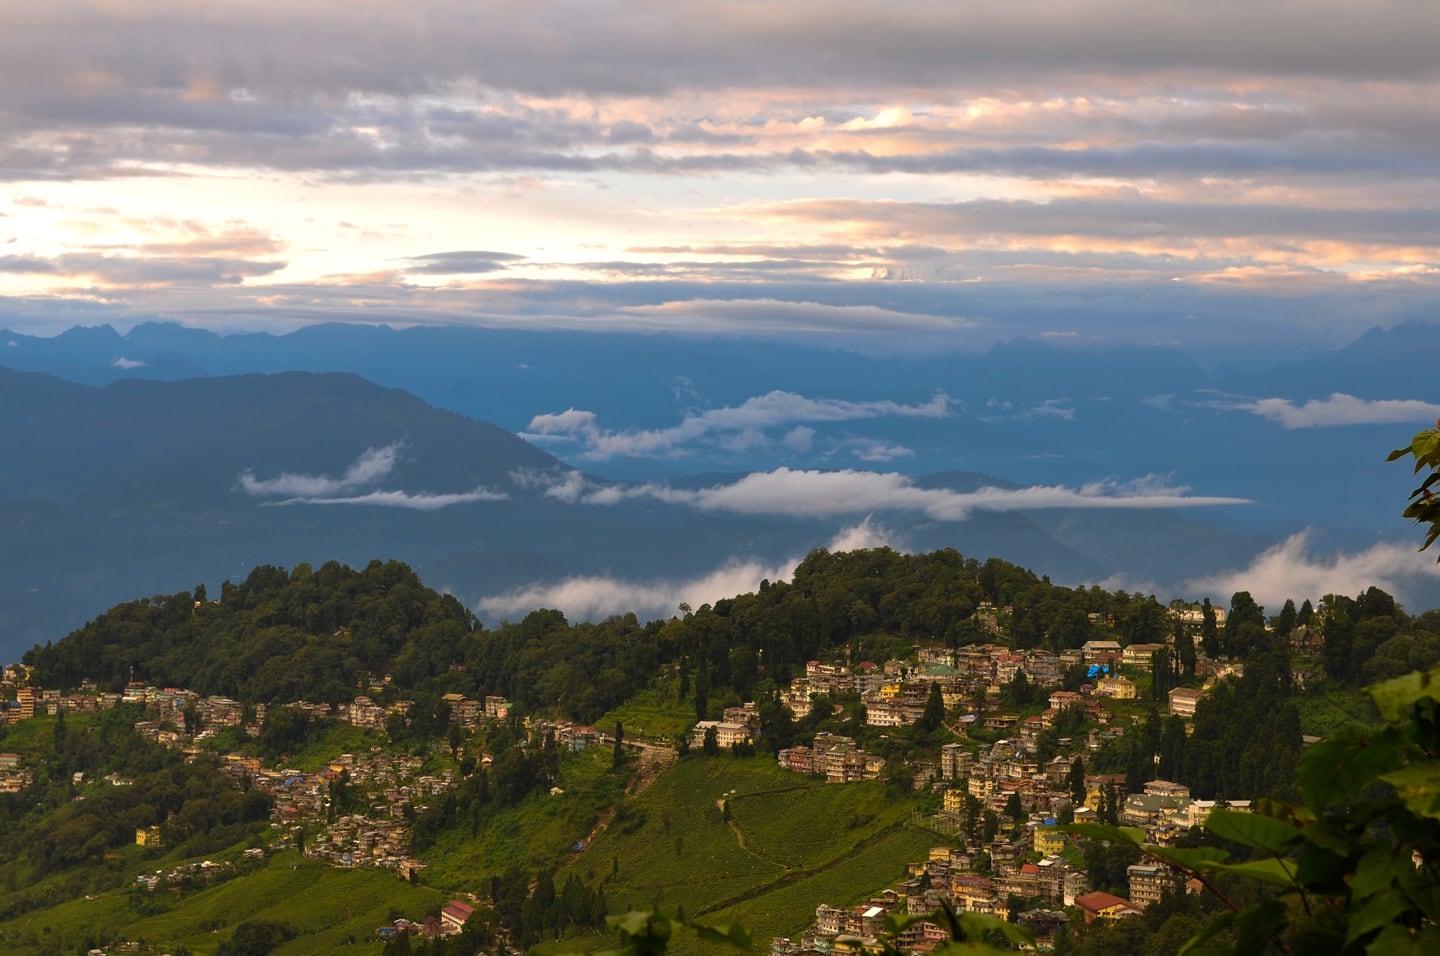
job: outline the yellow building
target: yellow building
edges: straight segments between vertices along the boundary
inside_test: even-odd
[[[1034,829],[1033,847],[1035,851],[1045,856],[1052,856],[1060,854],[1064,849],[1066,844],[1065,835],[1053,827],[1049,826],[1041,826]]]
[[[135,843],[140,846],[151,847],[159,847],[163,846],[163,840],[159,826],[154,826],[147,828],[140,828],[136,829]]]

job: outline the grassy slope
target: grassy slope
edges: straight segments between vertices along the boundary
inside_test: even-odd
[[[704,922],[742,921],[759,939],[798,932],[808,924],[818,903],[850,904],[902,876],[906,861],[922,858],[935,836],[903,826],[910,816],[910,800],[890,800],[879,782],[831,786],[783,771],[766,759],[693,758],[680,762],[630,805],[573,865],[590,884],[603,880],[610,912],[656,905]],[[728,825],[716,802],[730,792]],[[686,951],[687,941],[677,941],[676,951]]]
[[[624,772],[611,772],[612,752],[604,748],[597,748],[562,761],[557,785],[566,792],[562,795],[534,794],[513,808],[487,816],[473,837],[463,824],[440,839],[424,856],[428,864],[423,877],[425,883],[457,892],[488,892],[488,877],[502,873],[511,864],[531,872],[565,861],[574,842],[587,838],[601,814],[619,799],[627,778]]]
[[[694,722],[694,709],[692,700],[677,701],[678,679],[658,680],[655,685],[640,692],[626,702],[597,720],[595,726],[608,733],[613,732],[616,720],[622,722],[627,734],[659,739],[670,738],[685,733]]]
[[[172,905],[168,911],[144,917],[130,906],[130,890],[118,890],[100,894],[93,899],[78,898],[0,925],[0,937],[9,940],[10,952],[34,951],[53,939],[65,953],[76,950],[82,941],[102,942],[111,936],[183,944],[197,954],[211,953],[246,919],[273,919],[288,925],[298,936],[275,952],[292,955],[331,952],[351,938],[364,941],[377,927],[387,922],[392,908],[417,918],[449,898],[436,890],[408,885],[388,872],[372,870],[339,870],[302,859],[297,852],[285,852],[271,859],[268,865],[254,873],[194,893],[171,903],[163,892],[152,900],[161,906]]]

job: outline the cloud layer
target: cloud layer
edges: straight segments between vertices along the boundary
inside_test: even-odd
[[[897,348],[894,332],[957,349],[1051,331],[1105,341],[1339,343],[1369,326],[1432,313],[1440,302],[1440,73],[1432,49],[1440,11],[1404,0],[1293,0],[1200,7],[1121,0],[1038,0],[1018,10],[997,1],[920,0],[878,11],[870,0],[794,0],[788,3],[484,4],[246,0],[197,8],[167,0],[56,0],[10,9],[0,43],[0,209],[10,237],[0,249],[0,289],[36,327],[55,324],[55,303],[96,310],[119,325],[158,315],[205,325],[250,328],[347,320],[851,336],[846,345]]]
[[[1226,603],[1236,591],[1247,590],[1262,605],[1274,612],[1288,599],[1317,601],[1328,594],[1357,595],[1372,585],[1405,601],[1423,587],[1433,589],[1440,581],[1440,568],[1432,555],[1419,553],[1413,547],[1382,543],[1356,553],[1314,554],[1311,545],[1311,533],[1302,532],[1263,552],[1247,568],[1197,579],[1187,585],[1196,594],[1207,594]]]
[[[1246,407],[1255,414],[1275,422],[1287,429],[1383,424],[1407,424],[1423,425],[1440,417],[1440,404],[1416,400],[1366,400],[1342,393],[1333,393],[1327,399],[1306,401],[1302,406],[1281,398],[1262,399]]]
[[[637,581],[605,576],[578,576],[551,583],[538,583],[481,599],[476,606],[477,613],[494,619],[515,618],[538,608],[557,608],[570,618],[595,620],[629,612],[648,618],[673,616],[681,602],[697,607],[758,589],[761,580],[790,580],[801,557],[774,564],[758,560],[731,559],[712,571],[688,579]],[[842,529],[829,544],[830,550],[847,551],[881,547],[899,547],[893,535],[868,517],[859,524]]]
[[[339,478],[286,472],[269,479],[257,479],[249,469],[237,477],[238,487],[251,497],[278,499],[264,502],[268,505],[358,505],[432,511],[461,504],[507,500],[507,494],[482,487],[456,493],[409,492],[401,490],[382,490],[372,488],[392,475],[403,447],[399,442],[377,448],[368,448]]]
[[[1039,485],[1016,489],[988,487],[969,492],[919,486],[909,475],[848,469],[833,471],[782,469],[752,473],[737,481],[699,489],[678,488],[664,483],[594,486],[577,471],[560,478],[540,478],[547,496],[568,503],[608,506],[629,500],[655,500],[708,512],[823,518],[887,511],[919,513],[938,521],[964,521],[975,511],[999,512],[1063,508],[1140,509],[1202,507],[1249,504],[1246,498],[1190,495],[1187,487],[1171,487],[1152,475],[1134,482],[1099,481],[1077,488]]]
[[[522,436],[533,441],[560,440],[578,444],[581,457],[600,460],[616,457],[667,457],[682,454],[691,446],[700,443],[737,451],[773,443],[767,430],[804,423],[839,422],[889,417],[941,418],[953,414],[948,397],[939,394],[925,404],[907,405],[891,401],[852,401],[813,398],[779,390],[750,399],[738,406],[713,409],[687,414],[680,424],[666,429],[614,431],[601,428],[594,412],[571,409],[561,413],[536,415]],[[778,444],[805,450],[814,436],[813,429],[791,428]],[[867,460],[883,460],[877,455]]]

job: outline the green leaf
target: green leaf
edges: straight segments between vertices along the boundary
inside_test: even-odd
[[[1194,848],[1175,848],[1152,846],[1146,846],[1141,849],[1145,854],[1170,865],[1190,870],[1198,870],[1207,864],[1224,862],[1230,857],[1229,852],[1223,849],[1206,847]]]
[[[1203,930],[1191,939],[1181,948],[1179,956],[1210,956],[1214,953],[1229,953],[1229,949],[1220,949],[1202,946],[1206,942],[1230,928],[1238,914],[1233,911],[1226,911],[1216,918]]]
[[[933,922],[938,925],[942,925],[934,913],[906,915],[898,915],[894,913],[888,913],[884,921],[884,930],[886,934],[893,936],[899,935],[912,926],[925,922]]]
[[[1428,762],[1380,775],[1380,779],[1394,786],[1399,796],[1414,814],[1440,820],[1440,764]]]
[[[616,916],[606,916],[606,924],[613,930],[623,932],[633,936],[648,933],[652,917],[657,915],[650,911],[630,911]]]
[[[1368,691],[1384,719],[1392,723],[1400,723],[1408,719],[1409,709],[1420,700],[1427,698],[1440,701],[1440,681],[1436,681],[1437,669],[1426,672],[1414,672],[1371,686]]]
[[[1301,761],[1297,776],[1302,796],[1313,809],[1321,811],[1336,804],[1351,801],[1379,775],[1401,766],[1401,756],[1394,728],[1388,728],[1369,736],[1360,728],[1351,728],[1340,732],[1316,744],[1307,751]]]
[[[1407,903],[1399,894],[1388,892],[1377,895],[1369,901],[1361,911],[1350,918],[1345,942],[1347,944],[1396,921],[1397,917],[1408,911],[1409,907]]]
[[[1214,809],[1206,818],[1204,828],[1221,838],[1276,854],[1302,839],[1302,832],[1296,827],[1277,819],[1225,809]]]
[[[956,916],[967,941],[977,941],[982,939],[989,933],[998,932],[1011,942],[1020,945],[1033,945],[1034,941],[1032,935],[1014,924],[993,915],[969,912],[958,912]]]
[[[1294,864],[1277,858],[1270,858],[1235,864],[1212,863],[1205,867],[1206,872],[1219,872],[1238,875],[1289,888],[1297,886],[1294,876]]]
[[[1348,847],[1340,854],[1313,844],[1307,843],[1301,850],[1295,868],[1295,880],[1310,891],[1330,895],[1344,895],[1347,890],[1346,878],[1351,872],[1348,859]],[[1306,833],[1308,841],[1309,833],[1308,827]]]
[[[1386,842],[1372,846],[1358,862],[1354,876],[1351,882],[1351,892],[1356,899],[1363,899],[1390,888],[1394,882],[1397,875],[1397,865],[1412,866],[1408,858],[1399,861]]]
[[[1375,956],[1424,956],[1431,951],[1423,948],[1424,943],[1413,938],[1409,929],[1402,925],[1391,923],[1367,945],[1366,953]]]
[[[1258,956],[1269,948],[1270,944],[1284,929],[1288,920],[1288,908],[1282,901],[1268,900],[1239,914],[1235,920],[1236,938],[1234,952],[1239,956]]]
[[[688,922],[683,924],[691,928],[705,941],[729,946],[748,952],[752,946],[751,936],[744,928],[737,924],[731,924],[712,927],[694,923]]]
[[[1091,823],[1074,823],[1055,827],[1059,831],[1115,844],[1139,846],[1143,841],[1146,835],[1143,829],[1131,827],[1121,827]]]

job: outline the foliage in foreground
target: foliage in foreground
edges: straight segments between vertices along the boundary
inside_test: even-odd
[[[1235,863],[1227,850],[1211,847],[1183,849],[1143,845],[1143,830],[1077,823],[1062,830],[1136,848],[1145,855],[1200,880],[1228,909],[1181,952],[1199,955],[1224,953],[1247,955],[1268,952],[1346,954],[1417,954],[1440,951],[1440,773],[1440,667],[1376,684],[1369,691],[1387,725],[1378,730],[1343,730],[1313,747],[1303,757],[1297,778],[1301,801],[1261,800],[1255,815],[1217,808],[1204,825],[1212,836],[1249,850],[1251,858]],[[1228,876],[1264,884],[1273,895],[1247,908],[1234,904],[1217,883]]]

